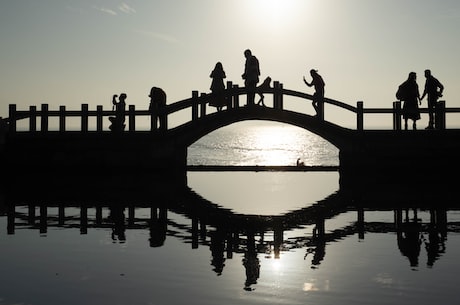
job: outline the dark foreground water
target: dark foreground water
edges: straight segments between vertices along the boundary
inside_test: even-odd
[[[16,177],[0,189],[0,304],[52,305],[91,304],[220,304],[335,304],[457,304],[460,248],[460,220],[459,201],[454,182],[447,187],[439,182],[422,184],[398,183],[341,186],[339,172],[190,172],[185,176],[170,181],[147,174],[72,175],[35,174]],[[323,161],[312,165],[331,165],[332,156],[321,150],[315,153],[304,151],[302,158],[309,161],[308,156],[321,156]],[[290,160],[301,152],[291,147],[275,146],[280,159],[293,150]],[[229,156],[218,152],[213,155],[200,151],[216,164]],[[250,154],[252,150],[240,146],[241,153]]]

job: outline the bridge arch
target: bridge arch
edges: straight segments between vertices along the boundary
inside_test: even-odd
[[[245,107],[209,114],[197,120],[186,123],[170,130],[170,134],[175,140],[176,145],[181,147],[186,148],[208,134],[218,129],[238,122],[254,120],[260,120],[277,122],[295,126],[311,132],[326,140],[335,146],[340,150],[347,148],[351,141],[352,131],[329,122],[317,118],[313,116],[286,110],[282,110],[265,107],[253,106],[251,107]]]

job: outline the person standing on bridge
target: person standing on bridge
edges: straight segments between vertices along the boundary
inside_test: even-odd
[[[310,83],[306,81],[305,76],[303,78],[304,83],[308,86],[310,87],[314,86],[315,90],[315,92],[313,95],[312,105],[314,108],[316,112],[316,116],[321,118],[322,120],[323,116],[323,110],[324,94],[324,90],[325,84],[322,77],[319,75],[317,70],[311,69],[310,72],[311,78],[312,76],[312,80]]]
[[[226,105],[225,93],[224,92],[225,89],[224,80],[226,77],[226,75],[221,62],[217,62],[212,72],[211,71],[210,77],[212,80],[210,89],[212,93],[212,98],[208,105],[216,107],[218,111],[222,111],[222,107]]]
[[[246,59],[244,72],[241,77],[245,80],[245,85],[247,92],[247,106],[251,106],[255,105],[254,102],[257,84],[259,81],[260,72],[258,59],[252,54],[251,50],[247,49],[243,52]]]
[[[405,129],[408,130],[408,121],[410,118],[413,122],[413,129],[416,130],[416,121],[420,119],[420,111],[418,105],[420,101],[419,87],[416,81],[416,72],[410,72],[407,80],[399,86],[396,97],[404,102],[402,110],[403,118],[405,122]]]
[[[153,124],[156,129],[157,125],[158,121],[160,130],[166,128],[166,115],[163,110],[166,105],[166,98],[167,100],[166,94],[163,89],[156,87],[152,87],[149,95],[150,99],[149,110],[152,114],[152,120],[154,120]]]
[[[435,123],[434,125],[435,119],[435,109],[438,98],[442,96],[444,87],[439,81],[439,80],[432,76],[431,72],[428,68],[425,72],[426,81],[423,94],[422,93],[421,101],[427,94],[428,111],[429,115],[429,123],[426,129],[434,129]]]
[[[115,131],[123,131],[125,127],[125,120],[126,104],[125,99],[126,101],[127,96],[125,93],[121,93],[119,97],[119,101],[117,102],[116,98],[118,97],[117,95],[113,95],[112,103],[113,105],[113,109],[115,112],[115,117],[109,117],[110,122],[111,120],[111,124],[109,127],[110,130]]]

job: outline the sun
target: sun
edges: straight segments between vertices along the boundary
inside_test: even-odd
[[[248,3],[251,7],[251,11],[256,12],[260,18],[273,23],[289,20],[290,17],[297,12],[299,5],[300,1],[296,0],[249,0]]]

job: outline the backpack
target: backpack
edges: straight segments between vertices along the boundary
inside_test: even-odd
[[[396,98],[399,100],[405,100],[407,96],[407,88],[406,83],[404,83],[399,86],[397,91],[396,94]]]

